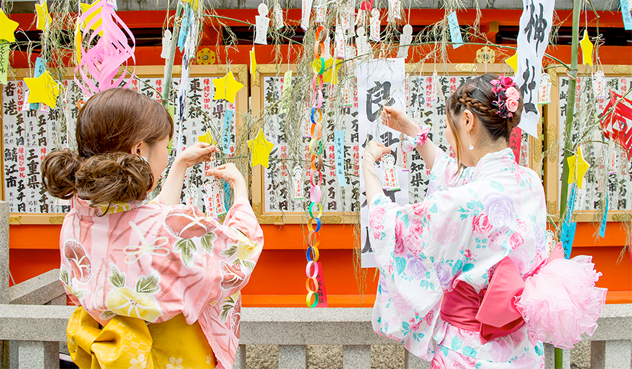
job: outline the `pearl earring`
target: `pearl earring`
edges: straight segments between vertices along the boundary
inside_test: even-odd
[[[473,150],[474,148],[474,147],[471,142],[471,139],[468,131],[468,139],[470,143],[470,144],[468,148],[469,150]]]

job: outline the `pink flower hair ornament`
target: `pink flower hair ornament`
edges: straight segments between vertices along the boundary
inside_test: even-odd
[[[497,98],[491,103],[499,110],[495,112],[502,118],[505,119],[512,118],[514,113],[517,111],[519,104],[520,94],[515,83],[511,77],[506,77],[501,74],[499,78],[491,81],[492,86],[492,91]]]

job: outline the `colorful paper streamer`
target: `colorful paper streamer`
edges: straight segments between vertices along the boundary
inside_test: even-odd
[[[457,12],[453,11],[448,16],[449,27],[451,40],[453,43],[453,48],[455,49],[463,45],[463,41],[456,13]]]
[[[335,130],[334,133],[335,158],[336,162],[336,176],[340,187],[344,187],[346,184],[346,180],[344,164],[344,159],[345,153],[344,146],[345,134],[345,130]]]
[[[223,153],[227,155],[231,155],[230,146],[230,141],[232,122],[234,114],[233,110],[226,110],[224,117],[223,125],[222,140],[222,145]]]
[[[605,232],[606,228],[608,211],[609,205],[609,195],[610,194],[606,193],[606,201],[604,213],[601,223],[599,235],[601,238],[605,237]]]
[[[632,30],[632,12],[631,14],[629,3],[632,0],[620,0],[621,9],[622,13],[622,17],[624,25],[624,29],[627,30]]]
[[[7,85],[7,79],[8,65],[10,49],[10,44],[6,43],[2,43],[4,44],[0,44],[0,84]]]
[[[74,80],[87,97],[105,90],[118,87],[128,88],[135,75],[135,39],[132,33],[122,20],[117,16],[113,4],[104,0],[100,0],[83,13],[77,21],[82,25],[82,37],[86,41],[87,48],[81,47],[81,60],[75,69]],[[116,77],[120,70],[123,65],[123,73]],[[131,45],[128,44],[128,37],[131,41]]]
[[[46,61],[39,57],[36,60],[36,61],[33,74],[33,78],[36,78],[40,76],[46,71],[45,62]],[[29,109],[33,110],[37,110],[39,107],[39,103],[30,103],[29,105]]]

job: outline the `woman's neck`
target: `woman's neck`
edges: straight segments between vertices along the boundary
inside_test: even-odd
[[[483,158],[486,154],[497,152],[508,148],[507,141],[503,139],[500,139],[496,141],[479,149],[475,148],[472,152],[473,166],[476,166],[482,157]]]

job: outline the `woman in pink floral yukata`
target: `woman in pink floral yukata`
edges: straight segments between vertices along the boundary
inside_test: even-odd
[[[446,137],[456,154],[456,161],[427,139],[428,126],[418,127],[398,108],[384,107],[383,118],[385,124],[411,137],[407,142],[408,150],[416,149],[431,170],[431,179],[425,201],[401,207],[384,195],[375,172],[375,160],[391,150],[375,142],[368,143],[363,161],[367,198],[369,202],[369,236],[381,276],[373,313],[373,328],[377,333],[401,342],[412,354],[432,362],[432,368],[544,368],[543,340],[562,348],[570,348],[584,332],[592,334],[604,302],[606,289],[594,287],[600,273],[595,272],[590,257],[580,256],[566,261],[559,244],[550,255],[545,241],[546,221],[545,197],[540,177],[533,171],[518,165],[507,143],[513,128],[518,125],[523,104],[521,94],[511,78],[487,74],[464,82],[446,102]]]
[[[205,217],[197,207],[178,204],[186,169],[209,158],[219,151],[215,146],[202,143],[194,144],[178,155],[172,165],[159,196],[149,203],[142,203],[155,186],[168,161],[168,145],[174,129],[172,118],[159,103],[129,89],[111,89],[92,96],[79,112],[76,131],[78,152],[67,150],[50,153],[42,163],[45,188],[55,197],[72,200],[73,208],[64,221],[61,233],[61,280],[71,300],[79,306],[71,318],[67,329],[69,350],[73,359],[81,368],[170,369],[199,368],[232,368],[239,340],[240,290],[246,285],[263,247],[263,234],[249,203],[245,179],[232,163],[211,170],[206,174],[227,180],[234,190],[234,203],[222,224]]]

